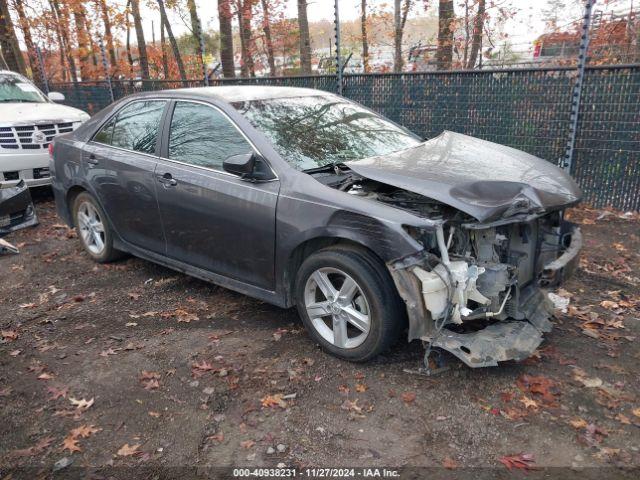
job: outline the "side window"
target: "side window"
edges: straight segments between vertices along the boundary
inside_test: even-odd
[[[252,148],[235,126],[220,112],[215,108],[200,104],[187,102],[177,102],[172,116],[169,143],[169,158],[178,161],[198,166],[204,166],[222,171],[223,160],[233,155],[250,153]]]
[[[111,145],[122,148],[148,154],[154,154],[159,127],[161,118],[166,101],[151,100],[135,102],[125,107],[118,113],[113,130]]]
[[[115,118],[113,118],[103,126],[101,130],[94,136],[93,140],[100,143],[108,145],[112,145],[112,139],[113,129],[115,122]]]

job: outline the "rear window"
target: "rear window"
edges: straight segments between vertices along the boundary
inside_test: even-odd
[[[134,102],[126,106],[94,136],[94,141],[108,145],[147,154],[154,154],[157,140],[160,123],[164,108],[167,102],[162,100],[151,100]]]

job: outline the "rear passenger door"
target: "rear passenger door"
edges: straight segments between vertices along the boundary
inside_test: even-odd
[[[157,205],[155,169],[157,164],[161,122],[168,101],[156,99],[134,101],[125,106],[109,121],[100,129],[86,147],[83,159],[86,176],[93,187],[114,228],[122,239],[136,246],[159,253],[165,253],[165,241]]]
[[[218,108],[208,104],[193,101],[176,101],[172,114],[167,116],[168,134],[156,172],[158,181],[158,201],[167,241],[167,255],[188,264],[269,290],[274,290],[275,213],[279,187],[278,180],[259,183],[246,181],[223,170],[223,161],[230,156],[255,152],[254,147],[230,119]]]

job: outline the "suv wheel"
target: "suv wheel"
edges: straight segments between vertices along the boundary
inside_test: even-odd
[[[120,257],[122,253],[113,248],[113,236],[106,216],[101,208],[95,200],[90,194],[83,192],[76,197],[74,204],[74,218],[78,236],[86,252],[97,262],[104,263],[112,261]]]
[[[396,341],[401,330],[405,316],[403,304],[399,298],[389,274],[381,263],[366,251],[345,247],[332,247],[312,254],[303,263],[298,271],[296,285],[296,302],[299,313],[311,337],[327,351],[340,358],[352,361],[366,361],[384,351]]]

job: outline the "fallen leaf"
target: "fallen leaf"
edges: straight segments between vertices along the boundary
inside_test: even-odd
[[[79,410],[86,410],[90,408],[93,404],[94,402],[94,397],[89,400],[84,399],[84,398],[79,400],[72,397],[69,397],[69,401]]]
[[[37,307],[37,304],[35,303],[26,303],[24,304],[20,304],[19,307],[25,309],[29,309]]]
[[[276,394],[274,395],[267,395],[261,399],[261,403],[263,407],[273,407],[277,406],[284,409],[287,407],[287,403],[283,399],[283,394]]]
[[[18,349],[10,352],[9,355],[13,357],[17,357],[21,352],[22,351]]]
[[[68,391],[68,387],[64,387],[60,389],[52,386],[47,388],[48,393],[52,394],[51,395],[48,400],[56,400],[61,397],[66,398]]]
[[[626,425],[630,425],[631,424],[631,420],[625,415],[621,413],[618,413],[615,417],[615,419],[619,421],[621,423]]]
[[[499,462],[506,466],[508,470],[512,470],[513,468],[525,470],[535,470],[533,454],[521,453],[520,454],[508,456],[504,456],[499,458]]]
[[[415,401],[416,397],[416,393],[414,392],[405,392],[401,394],[401,396],[402,400],[407,404],[413,403]]]
[[[526,409],[531,408],[536,409],[539,407],[538,403],[534,400],[526,396],[523,396],[520,400],[525,406]]]
[[[245,449],[249,449],[255,445],[255,441],[251,440],[247,440],[240,442],[240,446]]]
[[[70,435],[76,438],[80,437],[83,438],[87,438],[94,433],[96,433],[101,430],[92,425],[83,425],[71,430]]]
[[[451,469],[455,469],[459,466],[458,465],[456,461],[449,457],[445,457],[443,461],[442,462],[442,466],[446,469],[453,470]]]
[[[579,417],[572,419],[569,421],[570,425],[576,429],[580,430],[586,428],[588,424],[587,421]]]
[[[635,416],[640,417],[640,408],[636,408],[632,410],[632,412]]]
[[[159,418],[161,414],[158,412],[153,411],[149,411],[148,414],[150,416],[154,418]]]
[[[136,444],[131,446],[127,443],[126,443],[117,451],[117,455],[122,456],[128,456],[135,455],[141,453],[139,450],[140,444]]]
[[[16,331],[12,330],[2,330],[0,333],[3,339],[8,342],[15,340],[18,338],[18,334]]]
[[[139,293],[133,292],[129,292],[128,294],[129,298],[133,300],[137,300],[139,299],[141,295]]]
[[[525,374],[518,378],[516,382],[521,391],[530,393],[541,397],[542,401],[549,406],[555,406],[557,402],[555,397],[559,395],[556,384],[553,380],[543,376],[532,376]]]
[[[79,440],[75,437],[71,435],[69,435],[64,439],[63,444],[63,451],[68,449],[71,453],[76,452],[80,452],[82,451],[78,444]]]
[[[37,377],[37,378],[41,380],[49,380],[53,378],[53,375],[49,373],[45,372],[41,374]]]
[[[355,388],[356,392],[361,393],[362,393],[368,390],[368,386],[366,384],[358,383],[357,383]]]

